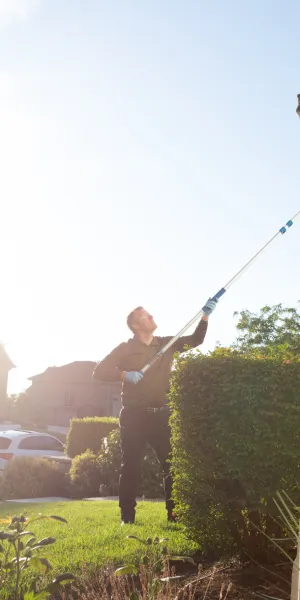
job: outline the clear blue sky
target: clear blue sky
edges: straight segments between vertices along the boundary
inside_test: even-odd
[[[0,111],[1,283],[0,336],[17,367],[10,377],[10,392],[24,388],[27,377],[48,367],[76,360],[97,360],[130,335],[125,324],[126,314],[139,303],[154,314],[161,334],[174,334],[196,313],[210,295],[223,285],[272,234],[300,208],[300,122],[295,112],[300,85],[299,50],[300,2],[286,0],[205,1],[43,0],[0,0]],[[296,304],[299,298],[300,221],[225,295],[210,321],[204,350],[213,349],[217,340],[228,345],[235,337],[234,310],[257,310],[266,303]]]

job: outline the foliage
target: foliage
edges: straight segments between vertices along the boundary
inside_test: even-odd
[[[114,429],[118,428],[118,419],[111,417],[88,417],[83,419],[72,419],[69,432],[67,438],[67,454],[72,458],[83,453],[88,449],[95,453],[100,451],[102,440]]]
[[[52,496],[61,496],[65,495],[68,483],[68,479],[60,470],[58,465],[42,457],[21,457],[16,457],[9,461],[3,472],[0,482],[0,497],[7,499],[30,498]]]
[[[166,545],[168,539],[158,537],[143,539],[134,535],[129,535],[126,539],[137,540],[144,548],[144,552],[141,561],[139,565],[133,564],[126,564],[116,570],[115,574],[117,577],[126,576],[130,574],[139,575],[144,598],[151,600],[156,600],[160,595],[164,588],[168,586],[172,580],[177,579],[177,576],[171,574],[170,562],[180,561],[189,562],[195,565],[193,558],[182,556],[174,556],[170,551]],[[135,589],[131,595],[132,600],[139,597]]]
[[[245,351],[260,349],[266,355],[273,356],[275,352],[281,352],[287,356],[300,356],[300,313],[299,308],[285,307],[281,304],[273,306],[264,306],[257,315],[247,310],[234,314],[240,318],[237,324],[238,336],[233,348]]]
[[[68,526],[62,527],[60,523],[53,521],[49,533],[49,521],[41,520],[34,523],[34,532],[37,539],[42,539],[50,534],[57,539],[51,561],[54,573],[73,572],[80,580],[82,576],[91,577],[110,565],[118,566],[127,563],[139,562],[142,552],[142,547],[134,540],[124,544],[125,537],[130,534],[137,535],[146,539],[152,536],[154,531],[160,538],[168,536],[170,551],[175,555],[184,555],[197,552],[197,545],[187,539],[182,527],[177,524],[168,524],[164,502],[138,502],[136,524],[129,526],[120,527],[120,510],[117,501],[108,501],[104,499],[100,501],[76,501],[34,504],[14,504],[13,509],[11,504],[3,503],[0,507],[0,519],[11,513],[19,515],[23,513],[30,517],[38,513],[48,516],[53,514],[58,515],[67,520]],[[29,582],[32,573],[28,571],[25,582]]]
[[[121,462],[120,437],[120,433],[119,428],[110,433],[102,442],[101,448],[98,456],[91,452],[87,452],[74,459],[70,474],[72,482],[83,496],[92,495],[97,495],[100,485],[105,486],[106,491],[106,495],[117,495],[118,491]],[[163,495],[162,475],[158,461],[154,452],[151,448],[147,448],[146,454],[141,463],[141,477],[138,494],[149,498],[162,497]]]
[[[97,456],[92,451],[88,450],[86,452],[78,456],[73,459],[70,474],[71,480],[75,494],[80,497],[90,497],[97,496],[99,491],[100,471],[100,465]]]
[[[298,485],[300,473],[300,430],[299,426],[300,412],[300,363],[296,360],[268,359],[254,354],[219,348],[208,356],[190,353],[178,359],[171,383],[170,402],[174,412],[171,418],[174,475],[175,479],[174,494],[183,523],[188,527],[192,538],[198,542],[206,552],[255,548],[256,553],[265,551],[266,537],[258,532],[257,527],[270,536],[283,534],[272,518],[274,511],[273,498],[277,490],[284,486],[289,494],[300,500]]]
[[[120,432],[119,428],[110,433],[102,442],[101,448],[98,457],[100,469],[99,478],[99,485],[105,486],[106,494],[114,496],[118,494],[119,477],[121,464],[120,436]]]
[[[275,549],[285,556],[294,566],[294,550],[300,547],[299,514],[300,510],[291,499],[285,491],[281,492],[277,491],[274,502],[278,512],[278,518],[281,522],[289,537],[281,538],[283,539],[268,538],[270,542],[274,545]],[[293,557],[290,553],[289,555],[289,550],[292,550]],[[288,547],[285,542],[290,542]]]
[[[53,594],[60,591],[61,585],[74,579],[73,575],[69,573],[65,573],[59,576],[49,585],[35,595],[34,590],[28,590],[25,596],[21,595],[22,578],[28,569],[34,570],[46,575],[52,568],[49,561],[48,546],[54,544],[56,540],[52,537],[43,538],[38,542],[35,536],[28,528],[34,522],[44,519],[50,519],[65,523],[66,520],[58,516],[52,516],[48,517],[40,515],[29,518],[22,515],[19,517],[10,517],[2,520],[1,523],[6,525],[5,529],[0,530],[0,586],[2,598],[18,600],[22,597],[26,600],[44,600]]]
[[[284,538],[278,538],[270,537],[260,529],[259,532],[266,537],[270,544],[270,547],[274,549],[275,555],[271,567],[266,569],[269,574],[275,578],[276,583],[274,586],[275,589],[273,595],[268,595],[262,591],[258,591],[255,595],[263,600],[281,600],[282,597],[298,598],[299,594],[299,580],[300,574],[299,570],[300,548],[299,509],[284,490],[281,492],[278,491],[274,499],[274,503],[277,509],[277,517],[287,534]],[[286,567],[289,579],[292,573],[291,582],[285,577],[278,573],[278,567]],[[280,593],[280,597],[274,595],[274,593],[278,594],[278,589]],[[284,556],[284,562],[281,561]],[[272,592],[269,587],[269,592]]]
[[[26,419],[26,407],[27,395],[26,390],[18,394],[12,394],[7,397],[7,401],[5,404],[5,419],[14,423],[19,423],[25,417]],[[28,413],[27,418],[28,420]]]
[[[164,496],[163,485],[163,475],[161,467],[155,453],[150,446],[147,446],[145,456],[141,462],[141,476],[139,488],[139,495],[150,499],[153,498],[161,498]]]

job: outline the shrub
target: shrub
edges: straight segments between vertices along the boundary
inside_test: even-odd
[[[97,496],[99,491],[100,469],[99,461],[96,455],[92,451],[88,450],[86,452],[74,458],[72,462],[72,466],[70,472],[71,481],[73,485],[74,494],[80,497],[85,496],[91,496],[89,497]]]
[[[267,534],[282,537],[282,533],[272,518],[276,511],[273,499],[278,489],[282,488],[299,502],[300,494],[297,484],[300,476],[300,397],[300,363],[271,359],[263,359],[258,355],[241,355],[237,351],[217,349],[207,357],[200,354],[188,354],[179,358],[171,381],[170,400],[173,411],[171,419],[174,485],[174,496],[184,524],[188,527],[192,537],[207,551],[218,552],[226,548],[232,550],[246,548],[256,552],[264,551],[266,538],[258,532],[258,527]]]
[[[9,600],[13,598],[15,600],[32,600],[58,596],[62,597],[63,590],[62,585],[76,579],[71,573],[64,573],[59,575],[49,584],[37,594],[33,591],[38,586],[38,577],[35,575],[30,587],[32,588],[28,590],[28,578],[26,582],[26,571],[33,569],[40,572],[44,578],[52,569],[51,564],[45,554],[45,548],[55,543],[56,539],[52,537],[44,538],[38,541],[35,536],[31,531],[31,523],[44,519],[57,521],[63,523],[68,523],[65,519],[59,516],[46,516],[38,515],[28,518],[23,515],[19,516],[4,518],[1,522],[5,524],[5,529],[0,529],[1,549],[1,553],[4,560],[0,560],[0,597],[4,600]],[[28,592],[23,593],[27,587]]]
[[[120,439],[120,431],[118,430],[111,432],[106,440],[103,440],[102,447],[98,457],[100,465],[100,484],[104,484],[107,488],[109,495],[116,495],[118,491],[119,478],[121,462]],[[145,496],[149,498],[162,497],[163,495],[162,475],[159,463],[153,450],[147,446],[145,456],[141,463],[141,475],[138,493],[139,496]]]
[[[120,433],[119,428],[110,433],[102,442],[101,449],[97,457],[92,451],[88,451],[74,459],[70,474],[72,483],[80,495],[84,496],[91,495],[93,496],[98,494],[100,485],[105,486],[107,495],[118,495],[119,478],[121,462],[120,439]],[[144,495],[149,498],[162,497],[163,495],[162,475],[160,471],[160,467],[154,452],[149,448],[141,465],[141,479],[138,493],[140,496]]]
[[[111,432],[102,442],[101,449],[98,457],[100,469],[99,480],[99,485],[104,485],[106,489],[107,495],[118,495],[118,486],[121,462],[120,439],[120,430],[118,429]]]
[[[95,453],[100,451],[102,440],[114,429],[118,427],[118,419],[110,417],[96,417],[92,418],[88,417],[83,419],[73,419],[71,422],[70,429],[67,438],[67,454],[72,458],[83,453],[88,449]]]
[[[7,499],[15,499],[54,496],[65,496],[68,485],[68,478],[62,473],[57,465],[44,458],[38,457],[34,458],[30,457],[16,457],[9,462],[5,468],[2,476],[0,480],[0,497]]]
[[[163,473],[155,453],[149,445],[146,450],[146,454],[144,458],[141,463],[141,476],[139,488],[139,495],[150,499],[153,498],[161,498],[164,496],[163,483]]]

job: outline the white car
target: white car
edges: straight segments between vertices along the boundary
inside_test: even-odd
[[[18,457],[26,456],[33,457],[43,457],[59,463],[63,470],[67,470],[71,465],[71,459],[65,455],[65,447],[63,443],[55,437],[51,435],[32,431],[8,430],[4,431],[0,431],[0,473],[3,471],[9,460]]]

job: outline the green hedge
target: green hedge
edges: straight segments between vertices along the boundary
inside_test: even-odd
[[[67,496],[69,492],[69,479],[60,470],[58,465],[45,458],[39,457],[17,456],[7,464],[0,479],[0,497],[6,499],[39,498],[50,496]]]
[[[102,483],[106,489],[107,495],[118,495],[120,469],[121,465],[120,436],[119,428],[110,433],[105,441],[103,439],[99,455],[88,451],[74,459],[70,473],[72,483],[74,492],[80,497],[95,496],[99,496],[99,487]],[[163,475],[154,451],[150,448],[146,447],[145,457],[141,462],[141,476],[138,489],[138,495],[150,498],[163,498],[164,494],[163,489]]]
[[[300,495],[298,485],[300,478],[300,361],[269,360],[258,356],[246,356],[227,349],[218,349],[208,356],[193,353],[179,358],[172,379],[170,395],[170,402],[174,412],[171,418],[172,432],[174,487],[174,497],[183,522],[187,527],[192,538],[198,542],[204,551],[218,553],[226,549],[232,552],[243,549],[257,553],[265,551],[266,537],[258,532],[258,528],[271,536],[281,536],[282,532],[278,522],[278,512],[273,500],[277,491],[285,490],[299,505]]]
[[[119,421],[117,418],[109,417],[96,417],[92,418],[88,417],[83,419],[73,419],[71,422],[70,429],[67,438],[67,454],[72,458],[83,453],[88,449],[97,454],[100,450],[102,441],[112,430],[118,427]]]

